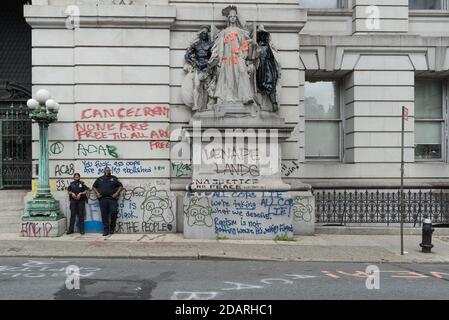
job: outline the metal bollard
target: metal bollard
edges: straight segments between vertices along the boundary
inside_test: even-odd
[[[432,223],[430,219],[426,219],[423,221],[422,234],[422,242],[420,245],[422,249],[422,252],[427,253],[431,253],[431,248],[433,248],[432,239],[432,235],[434,231],[434,228],[432,227]]]

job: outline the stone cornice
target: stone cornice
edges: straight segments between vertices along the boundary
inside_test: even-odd
[[[74,7],[74,10],[79,10],[79,15],[72,10],[72,14],[74,18],[79,17],[79,26],[82,28],[97,27],[95,28],[108,27],[133,28],[139,27],[146,28],[170,28],[175,21],[176,17],[176,8],[173,6],[156,6],[142,5],[124,6],[102,5],[81,5]],[[28,24],[35,28],[66,28],[66,22],[69,18],[66,12],[70,7],[64,6],[44,6],[26,5],[24,8],[24,16]]]
[[[449,47],[449,37],[429,37],[417,35],[409,35],[405,34],[397,35],[389,35],[385,34],[373,35],[372,34],[366,35],[362,35],[342,36],[338,35],[334,36],[306,35],[300,34],[300,41],[301,47],[310,46],[326,46],[369,47],[373,50],[380,47],[388,47],[397,49],[398,47],[402,48],[407,47]]]
[[[198,13],[203,11],[200,6],[196,12],[182,7],[173,5],[160,6],[154,5],[140,5],[136,4],[127,6],[105,5],[82,5],[70,7],[64,6],[25,5],[24,10],[24,15],[28,23],[34,28],[66,28],[66,22],[70,22],[66,10],[79,10],[79,24],[80,28],[100,28],[104,27],[129,28],[170,28],[174,30],[197,31],[201,26],[214,24],[219,29],[225,26],[224,18],[219,14],[210,12],[205,8],[203,16]],[[247,19],[245,23],[250,24],[254,21],[263,24],[269,32],[300,32],[307,21],[307,11],[303,9],[271,8],[260,9],[253,11],[246,8]]]

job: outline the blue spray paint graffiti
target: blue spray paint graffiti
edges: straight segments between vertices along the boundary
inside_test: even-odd
[[[176,201],[170,196],[168,191],[164,190],[159,190],[155,187],[147,187],[137,186],[137,187],[125,189],[122,193],[118,201],[118,211],[116,233],[145,233],[168,232],[176,232],[175,205]],[[99,203],[94,194],[91,192],[86,207],[85,231],[88,233],[99,233],[103,232],[103,225],[101,219],[101,213]]]
[[[282,192],[197,192],[188,194],[184,206],[184,212],[188,227],[201,227],[214,228],[215,235],[233,238],[241,238],[247,236],[254,238],[273,238],[277,235],[285,234],[289,235],[293,235],[293,198]]]

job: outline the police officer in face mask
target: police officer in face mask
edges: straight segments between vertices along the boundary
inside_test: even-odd
[[[85,209],[85,205],[87,201],[87,193],[89,189],[80,178],[80,174],[75,172],[74,176],[74,180],[68,188],[68,193],[70,200],[70,207],[71,213],[70,222],[67,234],[72,234],[74,231],[75,219],[78,218],[78,227],[80,234],[84,234],[84,227],[85,215],[86,211]]]
[[[103,225],[104,229],[103,236],[106,236],[113,233],[116,226],[116,222],[118,213],[118,200],[120,193],[123,189],[123,186],[116,176],[111,175],[111,170],[108,166],[104,170],[104,175],[98,178],[93,185],[93,189],[99,201],[102,218]]]

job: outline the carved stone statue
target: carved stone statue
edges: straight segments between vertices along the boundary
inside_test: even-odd
[[[280,68],[276,59],[274,52],[270,43],[270,35],[264,28],[262,24],[258,29],[257,34],[257,56],[256,79],[257,89],[262,95],[267,95],[271,103],[273,113],[278,111],[277,91],[276,88],[280,74]]]
[[[226,20],[227,27],[216,34],[213,43],[210,39],[210,28],[206,26],[202,27],[197,33],[197,37],[186,51],[184,70],[188,72],[182,83],[182,92],[183,100],[186,105],[191,106],[193,111],[201,111],[196,115],[206,117],[211,115],[221,117],[227,114],[235,115],[250,114],[254,116],[258,110],[278,112],[278,105],[277,88],[280,76],[280,69],[277,51],[270,41],[270,34],[265,30],[263,25],[256,26],[255,21],[250,31],[243,27],[243,21],[238,15],[237,6],[230,5],[221,11]]]
[[[190,96],[189,95],[191,91],[193,98],[186,98],[183,100],[191,100],[192,108],[194,111],[206,109],[208,102],[208,85],[211,80],[211,76],[208,71],[208,62],[211,56],[211,51],[213,43],[210,40],[208,27],[204,25],[198,32],[198,38],[187,50],[185,56],[185,60],[188,66],[184,69],[190,73],[185,80],[191,83],[183,87],[184,95]]]
[[[227,27],[223,30],[219,32],[215,40],[209,64],[211,68],[216,68],[216,78],[215,89],[211,96],[217,99],[217,104],[225,105],[232,104],[241,104],[245,105],[254,103],[254,95],[251,84],[247,60],[251,40],[249,32],[243,28],[237,14],[237,8],[234,6],[229,6],[221,12],[227,19]]]

